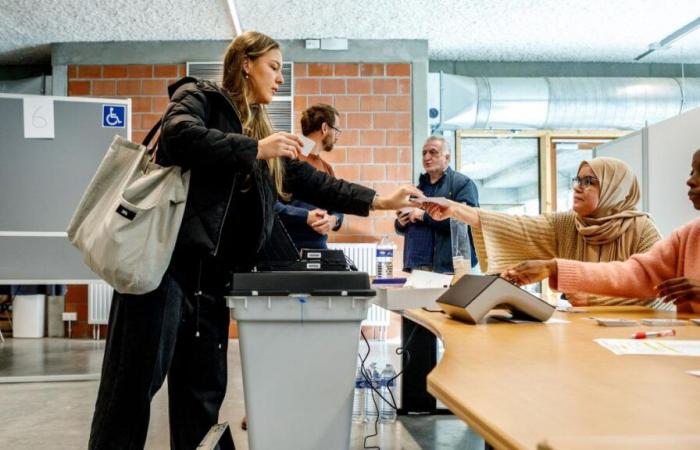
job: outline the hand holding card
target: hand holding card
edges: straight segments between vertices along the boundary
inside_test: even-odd
[[[316,142],[309,138],[305,136],[301,135],[299,135],[300,138],[303,143],[303,146],[301,151],[304,156],[308,156],[316,145]]]

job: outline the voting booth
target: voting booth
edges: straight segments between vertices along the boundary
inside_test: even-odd
[[[300,272],[259,272],[234,274],[231,290],[227,299],[233,317],[238,323],[243,381],[248,427],[249,446],[251,450],[298,449],[312,450],[349,449],[353,394],[361,321],[366,318],[371,299],[375,293],[370,287],[368,274],[358,272]]]

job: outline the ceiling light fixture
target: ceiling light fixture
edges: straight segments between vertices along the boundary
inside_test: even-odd
[[[649,44],[648,50],[634,58],[634,61],[638,61],[655,51],[659,49],[668,47],[672,43],[676,41],[695,30],[696,28],[700,27],[700,16],[694,20],[673,32],[659,41]]]
[[[229,11],[230,17],[232,18],[234,29],[234,33],[235,33],[234,37],[242,34],[243,30],[237,10],[235,3],[235,0],[227,0],[227,4]]]

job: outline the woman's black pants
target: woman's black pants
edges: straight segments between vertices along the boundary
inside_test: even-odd
[[[194,289],[186,289],[175,278],[171,267],[155,291],[141,295],[126,295],[115,292],[112,303],[101,378],[91,430],[89,449],[143,449],[145,444],[149,421],[151,400],[168,375],[170,445],[172,449],[192,450],[196,448],[211,426],[218,422],[219,411],[225,395],[227,379],[227,355],[229,312],[223,297],[194,296]],[[228,431],[221,439],[220,449],[232,449],[234,444]]]

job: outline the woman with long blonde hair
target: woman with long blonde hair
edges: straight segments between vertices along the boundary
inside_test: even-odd
[[[295,159],[302,146],[299,137],[289,133],[273,132],[265,109],[283,82],[281,50],[278,43],[261,33],[247,31],[233,40],[225,55],[223,86],[204,80],[186,77],[169,87],[170,101],[164,116],[157,158],[161,164],[181,166],[191,172],[186,209],[170,265],[157,290],[143,295],[127,295],[115,292],[110,314],[110,325],[89,445],[91,449],[118,448],[143,448],[147,433],[151,400],[168,375],[170,448],[191,450],[196,447],[212,425],[216,424],[226,389],[229,312],[223,296],[232,270],[251,270],[261,250],[272,234],[275,200],[293,195],[316,205],[347,213],[367,216],[371,209],[394,209],[409,205],[408,195],[420,193],[412,187],[401,188],[388,196],[378,196],[373,190],[333,178]],[[227,433],[221,448],[233,448],[232,438]]]

